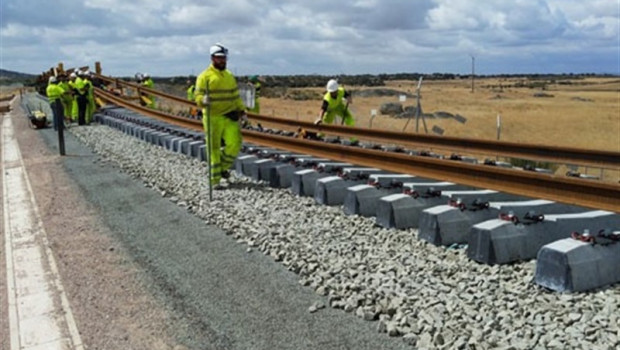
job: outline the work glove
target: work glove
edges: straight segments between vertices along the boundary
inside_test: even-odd
[[[211,103],[210,102],[209,96],[205,94],[202,98],[201,103],[203,106],[207,106]]]
[[[320,117],[316,120],[315,120],[314,124],[317,125],[321,125],[323,122],[322,118]]]

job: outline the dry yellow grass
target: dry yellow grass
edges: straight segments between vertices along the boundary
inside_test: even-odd
[[[421,101],[424,112],[429,113],[444,111],[466,117],[468,122],[462,124],[453,119],[425,119],[429,129],[434,125],[444,128],[446,136],[491,139],[497,139],[496,119],[499,113],[502,123],[501,140],[515,142],[604,150],[620,151],[620,80],[614,79],[613,83],[604,83],[604,78],[579,81],[585,85],[550,85],[545,92],[555,97],[533,97],[539,91],[528,88],[509,88],[500,90],[483,86],[500,85],[497,79],[480,79],[476,81],[475,93],[471,92],[470,81],[428,81],[423,84]],[[285,99],[263,98],[261,104],[263,114],[313,121],[319,113],[320,101],[296,101]],[[363,98],[355,98],[351,107],[359,127],[369,127],[370,109],[378,109],[383,102],[399,102],[397,97],[375,97]],[[373,128],[402,131],[407,120],[378,115],[373,122]],[[415,90],[414,82],[389,82],[388,87],[413,94]],[[414,132],[415,124],[412,120],[405,131]],[[408,98],[404,105],[415,105],[415,98]],[[504,87],[513,81],[502,81]],[[420,123],[420,133],[424,129]],[[362,89],[357,86],[350,89]]]
[[[497,116],[501,115],[501,140],[522,143],[548,145],[620,152],[620,80],[616,78],[589,78],[570,81],[570,84],[549,84],[544,92],[554,97],[533,97],[539,90],[526,87],[514,87],[516,83],[525,79],[476,79],[475,92],[471,93],[471,82],[467,80],[437,81],[424,81],[421,102],[425,113],[443,111],[464,116],[468,121],[462,124],[453,119],[426,119],[429,132],[435,124],[445,130],[444,135],[449,136],[495,140],[497,136]],[[321,101],[296,101],[287,99],[263,98],[261,102],[262,114],[311,121],[317,119]],[[355,98],[351,107],[358,127],[368,127],[372,108],[377,110],[383,102],[398,102],[398,97]],[[372,128],[402,131],[407,120],[378,115],[373,121]],[[387,84],[388,88],[414,94],[416,82],[408,81],[392,81]],[[603,176],[606,181],[620,182],[620,171],[604,171]],[[600,169],[583,169],[579,171],[600,176]],[[406,132],[415,132],[415,121],[411,120]],[[404,105],[415,105],[415,98],[408,98]],[[365,89],[362,87],[347,87],[353,90]],[[424,133],[422,122],[418,129]],[[562,167],[557,172],[565,172],[566,168]],[[312,88],[317,92],[321,92],[321,88]]]

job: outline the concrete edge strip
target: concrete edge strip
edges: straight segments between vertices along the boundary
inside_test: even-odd
[[[2,125],[0,136],[0,142],[5,150],[4,144],[10,142],[15,142],[15,147],[20,165],[23,169],[25,181],[35,217],[37,221],[36,226],[40,228],[41,233],[41,237],[50,269],[53,277],[51,282],[57,289],[65,319],[74,349],[79,350],[83,350],[84,348],[70,305],[60,278],[59,271],[44,228],[28,174],[16,139],[5,140],[5,129],[13,129],[11,114],[7,113],[4,118]],[[13,292],[16,287],[16,283],[14,279],[14,273],[13,258],[11,242],[8,238],[10,234],[10,228],[8,206],[8,200],[6,184],[5,158],[3,150],[1,157],[2,164],[3,198],[5,238],[5,244],[7,264],[7,281],[8,293],[11,346],[12,350],[20,350],[19,339],[19,326],[16,301],[16,297]],[[17,100],[14,98],[11,104]]]
[[[6,264],[7,291],[8,307],[9,324],[10,342],[11,350],[20,350],[19,339],[19,325],[17,311],[17,306],[16,297],[13,291],[17,290],[14,277],[13,256],[12,251],[11,240],[9,239],[10,231],[8,204],[5,163],[5,153],[6,149],[5,144],[5,126],[9,113],[6,113],[1,127],[0,138],[0,145],[2,145],[2,152],[0,152],[3,190],[3,209],[4,233]]]

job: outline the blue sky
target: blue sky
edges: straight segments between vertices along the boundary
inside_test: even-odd
[[[261,74],[371,74],[404,72],[468,74],[471,70],[471,56],[475,57],[476,74],[566,73],[603,73],[620,74],[620,0],[352,0],[348,1],[306,0],[228,0],[222,1],[170,0],[55,0],[1,0],[0,66],[4,69],[37,74],[61,62],[67,67],[90,65],[99,60],[106,75],[129,76],[139,71],[158,76],[198,74],[209,64],[208,48],[219,41],[230,49],[229,68],[237,75]]]

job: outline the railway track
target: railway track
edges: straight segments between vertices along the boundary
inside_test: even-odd
[[[560,177],[536,171],[524,171],[503,167],[468,163],[467,161],[449,161],[432,156],[433,152],[428,150],[436,149],[442,137],[430,137],[428,142],[413,141],[426,147],[419,151],[409,151],[403,147],[414,145],[403,141],[412,138],[411,134],[398,133],[331,125],[319,127],[310,123],[294,121],[255,115],[249,115],[252,121],[267,121],[269,125],[288,126],[289,135],[300,128],[343,137],[354,137],[364,140],[383,140],[385,145],[392,145],[397,152],[386,152],[380,149],[347,146],[342,144],[313,141],[245,129],[243,133],[244,139],[248,142],[341,161],[403,173],[417,175],[439,180],[461,183],[475,187],[491,189],[514,194],[539,198],[598,209],[620,212],[620,185],[570,177]],[[487,155],[496,156],[518,156],[525,159],[552,160],[544,154],[556,154],[569,164],[590,165],[594,164],[609,169],[617,169],[620,165],[620,153],[614,152],[580,150],[496,142],[486,142],[464,139],[453,139],[452,143],[462,145],[454,151],[468,151],[468,143],[484,144],[482,148]],[[100,98],[113,104],[129,108],[162,121],[193,130],[202,131],[201,121],[186,118],[139,106],[118,96],[97,88],[96,93]],[[145,89],[149,93],[187,105],[196,105],[181,98],[161,93],[151,89]],[[138,88],[135,84],[124,83],[114,80],[115,84]],[[438,148],[448,147],[444,144]],[[531,150],[540,149],[538,153]]]
[[[572,244],[583,244],[570,237],[572,232],[607,230],[611,239],[619,238],[620,216],[613,212],[601,210],[596,203],[607,203],[603,209],[614,209],[618,207],[617,186],[593,181],[557,178],[546,174],[457,161],[377,149],[306,140],[254,130],[244,130],[245,145],[236,165],[236,172],[276,187],[289,187],[298,195],[314,197],[317,204],[342,205],[346,213],[376,217],[377,225],[388,228],[419,228],[419,237],[437,245],[453,246],[466,245],[471,259],[490,264],[500,264],[536,258],[541,247],[565,238]],[[201,126],[198,121],[141,108],[103,91],[97,91],[98,97],[145,115],[139,116],[118,108],[105,109],[99,117],[103,123],[117,127],[127,133],[176,152],[204,159],[204,143]],[[582,273],[560,283],[554,280],[557,266],[540,268],[539,284],[557,290],[586,290],[620,280],[615,272],[594,280],[587,280],[587,273]],[[585,198],[574,191],[591,191],[593,187],[598,188],[595,195],[576,204],[571,198]],[[516,183],[503,187],[492,185],[495,179],[499,184],[508,181]],[[540,199],[540,194],[553,199],[561,198],[563,203]],[[604,250],[615,250],[620,244],[606,244]],[[588,255],[601,256],[596,247]],[[562,190],[568,193],[563,197],[558,195]],[[585,249],[595,246],[584,244]],[[566,269],[577,269],[567,265]]]
[[[558,290],[584,290],[619,281],[620,275],[614,271],[592,279],[588,269],[580,268],[584,261],[607,257],[599,264],[606,264],[617,255],[620,232],[620,185],[578,178],[554,176],[541,169],[518,169],[494,162],[479,164],[477,159],[453,154],[449,157],[433,152],[446,151],[547,161],[620,170],[620,153],[612,152],[418,135],[330,125],[317,126],[310,123],[250,114],[251,121],[278,128],[274,130],[243,129],[245,152],[236,163],[237,172],[277,187],[290,187],[298,195],[312,195],[319,204],[343,205],[346,213],[376,217],[377,225],[392,228],[419,228],[419,237],[437,245],[467,245],[469,258],[491,264],[499,264],[536,258],[542,248],[553,251],[542,255],[556,258],[540,260],[549,265],[540,267],[536,277],[540,285]],[[159,121],[155,124],[143,119],[125,116],[122,111],[107,109],[102,121],[120,128],[125,132],[172,150],[201,158],[204,150],[201,122],[138,106],[124,98],[123,90],[129,88],[170,100],[181,105],[191,106],[195,104],[182,98],[97,74],[96,78],[118,89],[121,93],[95,89],[96,96],[109,103],[127,108]],[[325,142],[292,137],[300,130],[320,132],[340,138],[353,137],[374,143],[352,145],[345,142]],[[581,259],[572,265],[566,262],[573,251],[580,251]],[[557,248],[547,247],[563,240],[569,239]],[[573,277],[569,271],[582,271]],[[149,132],[145,124],[156,130]],[[559,267],[557,260],[565,261]]]

